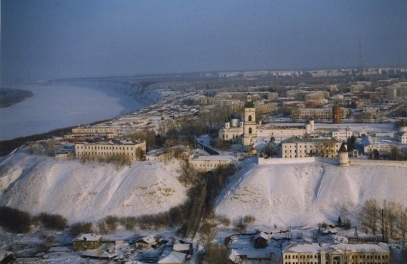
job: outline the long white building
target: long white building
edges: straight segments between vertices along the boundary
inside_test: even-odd
[[[299,158],[310,157],[314,156],[318,157],[337,158],[340,147],[342,142],[336,139],[324,137],[322,138],[298,137],[293,137],[285,140],[281,143],[282,147],[282,158]]]
[[[122,155],[129,158],[131,160],[136,160],[139,158],[138,155],[141,152],[145,154],[146,152],[146,141],[136,141],[126,140],[113,139],[109,140],[86,140],[79,143],[75,143],[75,156],[80,159],[82,156],[87,155],[94,157],[106,158],[114,156],[118,156]]]
[[[188,161],[189,165],[190,166],[196,170],[202,172],[208,171],[212,171],[217,169],[223,167],[233,166],[236,167],[238,163],[236,157],[228,155],[211,155],[209,156],[195,156],[191,157]]]
[[[379,264],[390,264],[390,251],[387,245],[383,243],[373,244],[333,244],[325,243],[327,244],[317,243],[293,243],[282,249],[282,264],[307,264],[311,263],[316,264],[352,264],[361,263],[366,264],[370,263]]]

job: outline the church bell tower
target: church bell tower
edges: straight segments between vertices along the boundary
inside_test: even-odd
[[[248,93],[247,96],[247,100],[244,107],[244,126],[243,141],[243,145],[246,150],[250,148],[257,140],[256,118],[256,113],[255,109],[254,104],[252,101],[252,97],[250,93]]]

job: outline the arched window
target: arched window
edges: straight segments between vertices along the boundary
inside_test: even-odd
[[[250,114],[248,117],[248,121],[252,121],[252,116]]]
[[[249,128],[248,132],[250,133],[248,134],[252,134],[252,128]]]

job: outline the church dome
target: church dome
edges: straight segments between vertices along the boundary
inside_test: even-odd
[[[241,119],[240,115],[236,113],[233,113],[230,115],[230,119],[236,119],[240,120]]]

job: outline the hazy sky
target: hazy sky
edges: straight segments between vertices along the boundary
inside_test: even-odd
[[[361,36],[363,67],[388,67],[407,66],[407,0],[266,0],[258,1],[252,0],[208,1],[144,0],[1,0],[1,56],[3,81],[36,80],[47,80],[53,78],[190,72],[224,70],[284,69],[305,69],[357,67],[359,50],[359,35]]]

